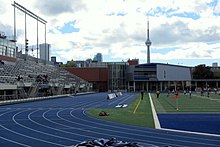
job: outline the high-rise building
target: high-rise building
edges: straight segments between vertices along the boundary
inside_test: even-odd
[[[94,61],[101,62],[103,62],[103,58],[101,53],[97,53],[94,58]]]
[[[56,62],[56,56],[52,56],[51,58],[51,62],[57,63]]]
[[[40,51],[40,59],[48,61],[50,60],[50,44],[45,43],[47,44],[43,43],[45,44],[41,44],[39,45]]]
[[[215,63],[212,63],[212,67],[218,67],[218,63],[217,62],[213,62]]]

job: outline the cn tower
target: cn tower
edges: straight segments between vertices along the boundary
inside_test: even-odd
[[[147,47],[147,62],[149,65],[150,61],[150,49],[151,43],[149,35],[149,20],[147,20],[147,39],[145,43],[145,44]]]

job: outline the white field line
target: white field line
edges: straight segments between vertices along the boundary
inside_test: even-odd
[[[156,130],[157,129],[161,129],[160,123],[155,109],[152,99],[150,93],[148,93],[149,95],[151,107],[154,120]]]

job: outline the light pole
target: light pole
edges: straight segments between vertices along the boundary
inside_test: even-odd
[[[14,6],[14,39],[16,42],[16,13],[15,8],[16,8],[21,11],[25,13],[25,47],[26,45],[27,41],[26,26],[26,15],[28,15],[36,20],[37,20],[37,61],[38,59],[38,22],[40,22],[45,25],[45,45],[46,43],[46,25],[47,21],[46,21],[32,12],[21,5],[17,3],[16,4],[15,0],[13,4],[12,2],[12,6]],[[26,47],[25,49],[25,54],[27,54],[28,48],[26,51]],[[46,53],[46,49],[45,47],[45,51]]]

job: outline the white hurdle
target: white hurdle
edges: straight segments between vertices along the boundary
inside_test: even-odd
[[[120,92],[115,92],[117,93],[112,93],[107,95],[107,99],[109,99],[109,100],[114,98],[117,97],[122,96],[122,93]]]

